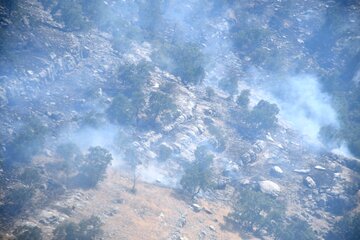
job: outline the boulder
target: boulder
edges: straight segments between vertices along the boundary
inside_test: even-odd
[[[277,177],[282,177],[283,173],[283,170],[278,166],[274,166],[272,167],[270,172],[272,176]]]
[[[310,188],[316,188],[316,184],[314,180],[309,176],[307,176],[304,180],[305,185],[309,187]]]
[[[260,191],[264,193],[269,194],[273,196],[278,196],[281,191],[281,187],[277,184],[274,182],[267,180],[263,181],[261,181],[258,183],[260,188]]]

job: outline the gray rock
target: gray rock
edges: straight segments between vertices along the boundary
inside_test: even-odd
[[[277,177],[282,177],[283,173],[283,171],[279,166],[275,166],[273,167],[272,167],[270,172],[272,176]]]
[[[199,205],[194,203],[194,204],[191,205],[192,209],[196,212],[199,212],[203,209],[202,206]]]
[[[304,174],[306,174],[310,172],[310,169],[294,169],[293,171],[297,173]]]
[[[258,182],[261,192],[275,196],[278,196],[281,191],[281,187],[277,184],[274,182],[267,180],[263,181]]]
[[[310,188],[316,188],[316,184],[314,180],[309,176],[307,176],[304,180],[305,185],[309,187]]]
[[[327,169],[319,165],[316,165],[314,168],[317,170],[325,171]]]

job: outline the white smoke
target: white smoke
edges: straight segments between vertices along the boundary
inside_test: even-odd
[[[298,75],[300,76],[290,77],[283,82],[285,83],[272,89],[272,96],[280,108],[280,113],[284,119],[288,121],[292,124],[293,128],[299,131],[309,139],[312,143],[319,143],[318,137],[321,127],[329,125],[336,127],[339,127],[337,115],[331,104],[331,99],[328,94],[324,93],[321,89],[321,87],[316,77],[309,75]]]

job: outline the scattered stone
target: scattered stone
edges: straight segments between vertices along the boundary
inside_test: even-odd
[[[209,228],[211,230],[215,232],[216,232],[216,230],[214,226],[212,225],[210,225]]]
[[[304,180],[305,185],[309,187],[310,188],[316,188],[316,184],[314,180],[309,176],[307,176]]]
[[[124,199],[114,199],[113,201],[112,199],[112,203],[117,204],[123,204],[124,203]]]
[[[196,204],[192,204],[191,206],[194,212],[199,212],[203,209],[200,205]]]
[[[183,214],[178,221],[177,223],[177,227],[182,228],[185,226],[187,221],[185,216]]]
[[[278,196],[281,191],[281,189],[279,185],[274,182],[267,180],[263,181],[261,181],[260,180],[259,185],[261,192],[275,196]]]
[[[205,212],[210,215],[214,214],[213,213],[211,210],[205,207],[203,208],[204,212]]]
[[[318,170],[324,171],[327,169],[319,165],[316,165],[314,168]]]
[[[310,169],[294,169],[293,171],[297,173],[304,174],[306,174],[310,172]]]
[[[275,177],[282,177],[283,173],[283,171],[279,166],[276,166],[272,167],[272,168],[270,172],[272,176],[273,175]]]

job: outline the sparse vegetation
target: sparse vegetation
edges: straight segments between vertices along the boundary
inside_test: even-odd
[[[331,240],[357,240],[359,236],[360,228],[360,214],[358,213],[353,213],[355,214],[350,214],[345,216],[339,221],[335,224],[333,229],[327,234],[326,239]]]
[[[102,233],[101,227],[102,225],[101,220],[98,218],[100,217],[92,216],[89,218],[81,221],[77,224],[73,222],[65,222],[56,227],[56,228],[53,232],[54,238],[53,236],[53,240],[72,240],[76,239],[81,240],[93,240],[98,238]]]
[[[40,228],[36,226],[32,226],[24,225],[16,228],[13,232],[13,234],[15,238],[15,240],[42,240],[42,232]]]
[[[228,222],[234,229],[239,228],[243,230],[243,231],[259,233],[261,230],[265,230],[269,233],[276,233],[280,227],[279,223],[282,223],[282,218],[284,214],[285,209],[283,204],[272,197],[264,193],[259,192],[249,189],[241,189],[237,194],[235,203],[233,207],[233,211],[225,218]]]
[[[32,157],[39,153],[42,149],[43,145],[45,141],[46,128],[42,124],[41,122],[35,119],[29,119],[25,125],[19,130],[15,137],[8,145],[5,153],[6,163],[8,165],[13,165],[17,163],[29,163],[32,159]]]

